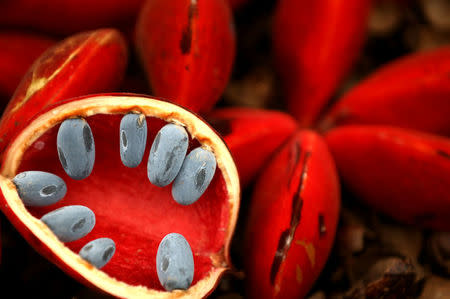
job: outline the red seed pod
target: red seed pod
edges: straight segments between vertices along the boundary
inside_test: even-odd
[[[322,121],[321,128],[327,130],[336,126],[350,124],[375,124],[390,125],[420,130],[436,134],[450,136],[450,120],[449,116],[450,110],[450,79],[448,75],[450,71],[450,47],[442,47],[442,48],[426,52],[412,54],[383,67],[363,82],[347,93],[331,110]]]
[[[166,98],[195,112],[207,112],[216,103],[223,91],[228,81],[234,59],[235,43],[234,29],[229,5],[222,0],[197,1],[193,0],[148,0],[141,12],[137,25],[137,47],[151,86],[154,95]]]
[[[246,239],[246,269],[248,276],[248,295],[252,298],[303,298],[319,275],[329,255],[335,235],[340,205],[340,193],[337,175],[334,163],[325,143],[320,136],[310,131],[300,131],[286,144],[265,169],[257,182],[252,199]]]
[[[344,184],[359,197],[378,210],[400,221],[436,229],[450,230],[450,188],[450,139],[443,138],[414,131],[390,127],[374,126],[344,126],[330,131],[326,136],[326,140],[335,159],[339,172]]]
[[[273,42],[274,52],[279,72],[282,78],[290,112],[297,118],[301,126],[308,126],[312,125],[340,82],[346,74],[359,53],[366,31],[370,0],[351,0],[347,1],[321,0],[312,1],[306,0],[280,0],[276,12],[274,22]]]
[[[208,122],[219,132],[233,155],[235,162],[237,166],[242,186],[245,186],[252,181],[272,154],[292,135],[297,127],[297,124],[291,116],[281,112],[258,109],[240,108],[227,108],[215,110],[207,117]]]
[[[38,29],[38,30],[56,34],[70,34],[86,30],[91,30],[103,27],[120,27],[134,21],[144,0],[98,0],[94,1],[88,0],[4,0],[0,2],[0,25],[14,27]]]
[[[240,190],[237,171],[230,153],[221,138],[199,117],[176,105],[152,98],[124,94],[87,96],[73,100],[57,103],[38,114],[11,142],[5,153],[0,172],[0,187],[3,195],[0,199],[1,209],[17,229],[35,249],[66,272],[86,285],[95,287],[114,296],[123,298],[201,298],[210,293],[226,270],[230,268],[229,247],[238,214]],[[148,136],[144,156],[148,157],[152,141],[162,144],[155,137],[161,127],[168,123],[176,124],[183,127],[189,135],[189,150],[200,146],[214,154],[217,166],[214,175],[205,192],[198,201],[188,206],[178,204],[172,197],[172,185],[161,187],[151,184],[147,176],[147,162],[142,163],[136,168],[125,167],[118,150],[124,144],[119,129],[122,118],[131,112],[139,113],[148,127]],[[63,162],[58,158],[57,137],[61,124],[64,120],[82,117],[88,124],[92,131],[90,147],[95,146],[95,164],[90,176],[81,180],[73,180],[66,174]],[[158,279],[156,265],[158,245],[166,234],[181,233],[191,245],[195,265],[192,285],[188,289],[165,292]],[[67,187],[67,194],[59,202],[47,207],[26,207],[22,202],[18,189],[12,180],[17,174],[30,170],[38,170],[52,173],[63,179]],[[69,205],[82,205],[90,209],[95,215],[95,226],[89,234],[76,241],[62,243],[39,218],[47,212]],[[115,243],[115,253],[107,265],[99,270],[78,255],[79,250],[87,243],[98,238],[111,238]],[[75,223],[82,228],[84,222]],[[173,263],[170,258],[166,266]]]
[[[29,119],[46,106],[65,99],[97,92],[112,91],[119,88],[127,62],[127,50],[125,42],[121,34],[113,29],[101,29],[95,31],[78,34],[68,38],[45,52],[32,66],[21,82],[6,109],[0,123],[0,154],[4,150],[14,133],[20,131]]]
[[[35,35],[23,32],[15,31],[0,31],[0,69],[2,70],[0,73],[0,99],[4,99],[9,100],[20,81],[34,61],[48,48],[55,44],[55,41],[50,38],[43,36]]]

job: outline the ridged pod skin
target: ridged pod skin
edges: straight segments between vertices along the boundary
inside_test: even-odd
[[[242,108],[225,108],[221,109],[216,109],[207,116],[207,120],[221,135],[231,152],[237,166],[242,186],[246,186],[252,181],[276,150],[293,134],[297,127],[297,123],[290,115],[280,112],[260,109]]]
[[[311,131],[299,131],[286,143],[266,167],[257,181],[252,199],[245,242],[246,248],[246,259],[247,287],[249,298],[303,298],[319,275],[328,257],[334,240],[340,206],[340,192],[338,179],[333,160],[322,137]]]
[[[353,193],[373,207],[399,221],[440,230],[450,230],[450,175],[450,139],[411,130],[380,126],[362,126],[350,125],[331,130],[326,136],[326,140],[335,159],[338,170],[343,182]]]
[[[0,25],[4,26],[34,29],[51,33],[64,35],[86,30],[91,30],[103,27],[126,25],[133,22],[142,5],[145,0],[98,0],[94,1],[86,0],[2,0],[0,3]]]
[[[373,124],[395,126],[419,130],[439,135],[450,136],[450,120],[449,116],[450,110],[450,47],[442,47],[435,50],[412,54],[395,61],[381,68],[346,94],[335,105],[325,117],[320,126],[323,131],[337,126],[351,124]]]
[[[120,33],[113,29],[99,29],[99,30],[78,34],[66,39],[44,52],[32,66],[22,80],[7,107],[0,122],[0,153],[2,153],[15,132],[24,127],[25,123],[44,107],[65,99],[97,92],[118,90],[124,74],[127,61],[127,50],[125,41]]]
[[[55,44],[54,40],[45,36],[32,34],[24,32],[9,30],[11,31],[0,31],[0,69],[2,70],[0,73],[0,101],[6,103],[10,98],[12,96],[20,81],[32,64],[44,51]]]
[[[221,275],[230,267],[229,246],[236,222],[239,205],[240,188],[237,171],[230,153],[221,139],[203,120],[179,106],[157,99],[125,94],[88,96],[58,103],[38,114],[11,142],[2,161],[0,185],[3,195],[0,199],[2,210],[16,228],[35,249],[66,272],[83,283],[120,298],[200,298],[209,294],[218,282]],[[168,122],[182,124],[190,135],[190,149],[201,145],[215,154],[217,167],[214,177],[205,194],[195,203],[189,206],[179,205],[172,199],[170,187],[161,188],[151,184],[147,177],[146,163],[142,163],[136,168],[128,168],[122,164],[119,152],[120,142],[118,136],[121,118],[132,110],[146,116],[149,136],[145,156],[149,153],[150,145],[159,129]],[[70,179],[65,173],[59,162],[56,147],[56,137],[60,123],[66,119],[81,116],[89,123],[95,140],[96,156],[94,169],[89,177],[80,181]],[[156,257],[158,245],[165,235],[174,232],[180,233],[188,240],[194,254],[195,269],[193,283],[187,290],[165,291],[158,281],[156,266]],[[46,208],[25,208],[11,180],[16,174],[27,169],[37,169],[55,174],[61,177],[67,183],[67,194],[59,203]],[[64,206],[78,204],[86,206],[95,213],[95,227],[88,235],[80,240],[63,244],[56,237],[39,219],[45,213]],[[87,242],[104,237],[110,238],[117,244],[114,256],[100,271],[84,260],[77,253]]]
[[[371,0],[350,0],[346,1],[332,0],[279,0],[275,15],[273,31],[273,43],[276,65],[281,77],[290,112],[295,116],[301,126],[311,126],[315,121],[342,79],[346,75],[356,58],[364,40],[368,14]]]
[[[223,0],[148,0],[144,6],[138,19],[136,31],[136,42],[139,55],[146,73],[154,95],[166,98],[195,112],[205,112],[211,109],[221,95],[228,81],[235,55],[235,36],[231,12],[228,4]]]

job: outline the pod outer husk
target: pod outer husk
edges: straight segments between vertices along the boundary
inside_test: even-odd
[[[35,60],[46,50],[55,44],[54,40],[48,37],[24,32],[8,30],[10,31],[0,31],[0,69],[2,70],[0,73],[0,101],[5,101],[4,103],[10,99],[22,78]]]
[[[199,117],[176,105],[152,98],[126,94],[88,96],[59,103],[40,112],[10,144],[2,161],[0,183],[3,196],[0,200],[2,210],[16,228],[35,249],[66,272],[87,285],[92,286],[112,295],[123,298],[173,298],[204,297],[212,291],[225,271],[230,268],[229,248],[238,213],[240,192],[238,174],[230,153],[220,137]],[[201,199],[188,210],[169,200],[170,188],[164,189],[152,185],[147,181],[145,164],[141,167],[141,178],[132,177],[127,180],[124,176],[113,184],[106,178],[111,169],[101,169],[111,165],[131,171],[137,170],[123,166],[119,154],[119,138],[97,138],[96,147],[102,152],[92,174],[88,179],[80,181],[68,180],[68,192],[62,205],[73,204],[82,202],[94,211],[97,219],[95,229],[88,235],[93,239],[107,236],[116,241],[117,250],[112,260],[100,271],[85,261],[76,253],[87,241],[81,240],[64,244],[36,217],[46,211],[29,210],[24,207],[11,180],[20,168],[38,165],[59,175],[64,175],[63,169],[48,162],[57,161],[56,149],[45,146],[49,141],[56,142],[57,126],[65,119],[75,116],[86,118],[96,136],[104,136],[105,131],[116,137],[121,118],[131,111],[143,114],[160,123],[172,122],[184,125],[192,138],[199,144],[213,151],[216,156],[218,171],[206,198]],[[164,230],[177,227],[183,235],[199,233],[198,225],[206,221],[214,224],[213,231],[205,231],[195,238],[190,238],[194,252],[201,252],[195,256],[197,269],[203,268],[204,273],[196,272],[193,285],[185,291],[164,292],[161,287],[145,287],[146,283],[126,282],[127,277],[143,271],[157,277],[151,270],[155,262],[142,248],[135,234],[156,245],[165,234]],[[168,219],[159,223],[153,221],[151,226],[138,222],[138,227],[152,228],[157,226],[160,230],[150,234],[145,230],[125,233],[121,221],[128,221],[127,226],[137,221],[142,210],[148,215],[159,209],[161,215],[150,219]],[[142,187],[121,192],[137,181],[141,182],[151,191],[139,200],[139,194],[145,191]],[[84,193],[74,192],[75,182],[92,193],[89,197]],[[131,190],[137,190],[133,197],[133,206],[127,202]],[[153,250],[156,257],[156,249],[144,242],[146,251]],[[193,219],[201,209],[205,209],[205,215]],[[176,217],[165,217],[174,208]],[[113,188],[107,199],[101,196]],[[160,200],[150,208],[147,202]],[[127,260],[132,266],[121,267]],[[107,203],[108,209],[101,209],[103,203]],[[112,122],[104,123],[107,118],[113,118]],[[190,222],[197,223],[194,227],[188,227]],[[154,281],[148,285],[155,286],[160,285]],[[150,131],[153,139],[157,130]],[[108,188],[96,190],[102,185]],[[152,198],[148,195],[153,193],[158,193]],[[134,213],[128,214],[135,205]],[[147,215],[139,221],[146,221]],[[44,148],[38,142],[44,143]],[[206,246],[211,249],[201,249]]]
[[[0,2],[0,24],[9,27],[29,28],[54,34],[72,34],[77,32],[111,26],[115,27],[134,22],[137,14],[144,1],[145,0],[98,0],[94,1],[86,0],[42,0],[38,1],[32,0],[7,0]]]
[[[282,146],[295,131],[298,125],[296,121],[289,115],[281,112],[260,109],[242,108],[226,108],[213,110],[206,118],[208,122],[220,133],[228,147],[232,153],[239,172],[240,179],[242,186],[246,186],[253,181],[272,155]]]
[[[311,131],[299,131],[288,141],[267,166],[256,184],[252,199],[245,243],[247,256],[246,263],[248,294],[250,298],[303,298],[316,280],[325,264],[332,247],[335,236],[340,206],[340,192],[337,174],[332,157],[322,137]]]
[[[113,29],[100,29],[95,31],[77,34],[62,41],[42,54],[29,70],[18,87],[7,107],[0,122],[0,155],[11,140],[12,136],[24,128],[26,122],[48,105],[70,98],[98,92],[111,91],[118,88],[124,74],[127,61],[127,50],[125,41],[120,33]]]
[[[343,182],[353,193],[373,207],[399,221],[440,230],[450,230],[450,169],[450,139],[409,130],[382,126],[352,126],[348,125],[332,130],[326,135],[326,140],[334,157]]]
[[[325,0],[279,0],[274,20],[273,37],[273,46],[277,67],[282,79],[289,109],[299,122],[301,126],[308,126],[312,125],[330,98],[340,82],[347,73],[358,55],[365,37],[370,0],[351,0],[347,1]]]
[[[382,125],[395,126],[423,131],[434,134],[450,136],[450,79],[449,75],[450,69],[450,47],[443,47],[430,51],[412,54],[397,60],[381,68],[364,81],[351,90],[340,99],[325,117],[320,125],[322,130],[328,130],[337,126],[350,124],[371,125]]]
[[[212,108],[221,95],[229,79],[235,54],[235,39],[233,22],[229,5],[223,0],[196,1],[192,0],[148,0],[140,13],[137,25],[136,44],[154,94],[168,99],[195,112],[206,112]]]

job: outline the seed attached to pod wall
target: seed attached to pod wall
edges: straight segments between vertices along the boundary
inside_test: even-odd
[[[186,155],[186,153],[189,143],[188,135],[185,129],[181,126],[173,124],[168,124],[159,131],[154,141],[149,155],[148,166],[148,177],[152,184],[161,187],[167,186],[175,179],[181,168]]]
[[[80,250],[79,255],[84,259],[99,269],[106,265],[110,261],[113,256],[115,252],[116,248],[115,244],[113,240],[109,238],[100,238],[92,241],[88,243]]]
[[[47,206],[56,203],[64,197],[67,191],[66,183],[59,177],[51,173],[39,171],[27,171],[19,174],[14,177],[13,181],[17,188],[21,199],[26,206]]]
[[[62,242],[69,242],[78,240],[87,235],[93,228],[95,224],[95,214],[87,207],[79,205],[73,205],[71,206],[66,206],[48,213],[44,215],[41,219],[53,232]]]
[[[93,169],[95,157],[95,145],[91,129],[86,121],[78,118],[79,119],[67,119],[60,126],[57,137],[57,148],[60,161],[62,166],[66,172],[72,179],[79,180],[83,179],[89,176]]]
[[[181,234],[175,233],[170,233],[163,238],[158,248],[156,260],[158,277],[161,283],[166,290],[171,291],[177,289],[188,289],[193,280],[194,272],[194,263],[192,251],[190,246],[186,239]]]
[[[190,153],[185,159],[181,169],[172,186],[172,194],[175,201],[183,205],[190,205],[199,199],[208,187],[214,175],[216,167],[216,160],[214,154],[211,152],[202,148],[196,148],[190,152]]]
[[[121,159],[124,165],[128,167],[137,167],[141,163],[145,149],[147,137],[147,125],[145,117],[143,114],[126,114],[122,119],[120,125],[120,151]]]

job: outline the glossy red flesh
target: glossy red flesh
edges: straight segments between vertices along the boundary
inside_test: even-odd
[[[59,101],[78,96],[103,91],[112,91],[119,88],[127,62],[127,51],[124,39],[117,30],[110,29],[100,29],[100,30],[79,34],[67,39],[45,52],[27,73],[14,94],[5,111],[0,123],[0,153],[2,153],[14,134],[21,130],[29,120],[45,107]]]
[[[449,139],[398,128],[377,126],[344,126],[330,131],[326,138],[344,184],[360,198],[378,210],[402,222],[444,230],[450,230],[450,143]]]
[[[342,125],[351,124],[373,124],[390,125],[419,130],[442,135],[450,136],[450,51],[450,47],[444,47],[436,50],[413,54],[393,62],[383,67],[350,91],[334,106],[324,119],[321,125],[323,130]]]
[[[207,117],[208,122],[219,132],[233,155],[239,174],[242,186],[248,185],[255,177],[271,156],[294,132],[298,125],[293,118],[287,114],[280,112],[259,109],[239,108],[226,108],[215,110]]]
[[[0,73],[0,100],[4,99],[6,101],[10,99],[22,78],[35,60],[48,48],[55,44],[54,40],[48,37],[17,31],[0,31],[0,69],[2,70]]]
[[[256,184],[252,199],[246,239],[246,263],[248,294],[251,298],[302,298],[306,294],[321,271],[331,250],[337,225],[340,203],[340,193],[337,175],[334,163],[325,143],[320,136],[310,131],[299,131],[282,148],[265,169]]]
[[[223,91],[229,79],[234,58],[235,46],[235,39],[231,13],[229,6],[224,0],[197,1],[193,0],[148,0],[140,14],[137,25],[137,46],[140,57],[149,79],[154,95],[166,98],[195,112],[207,112],[216,103]]]
[[[115,27],[133,22],[144,0],[98,0],[94,1],[88,0],[2,0],[0,3],[0,25],[36,29],[50,33],[61,34],[71,34],[76,32],[110,26]]]
[[[279,0],[274,20],[273,44],[278,70],[282,78],[290,112],[294,115],[302,126],[308,126],[312,125],[330,98],[340,82],[347,73],[357,57],[365,36],[370,0],[350,0],[346,1],[334,0]]]
[[[173,232],[181,233],[189,241],[194,253],[195,271],[193,284],[202,279],[213,266],[210,258],[221,254],[229,222],[228,198],[221,172],[217,170],[213,180],[206,192],[197,202],[190,206],[181,206],[174,201],[171,195],[171,186],[160,188],[151,184],[147,177],[147,162],[149,150],[156,134],[166,122],[153,118],[147,118],[149,136],[143,161],[138,168],[127,168],[121,163],[119,148],[119,128],[121,115],[98,115],[87,118],[93,132],[96,149],[96,158],[93,172],[87,179],[76,181],[69,178],[61,166],[57,156],[56,143],[57,126],[52,129],[36,141],[24,155],[19,171],[32,170],[48,171],[61,177],[67,183],[68,193],[62,201],[50,207],[28,209],[34,216],[39,217],[45,213],[65,205],[76,204],[84,205],[93,210],[96,216],[96,225],[92,232],[80,240],[65,244],[77,253],[87,242],[100,237],[108,237],[114,240],[117,248],[114,257],[102,270],[113,277],[132,285],[143,285],[153,289],[163,290],[156,275],[156,253],[159,243],[166,234]],[[198,142],[191,141],[190,148],[198,146]]]

